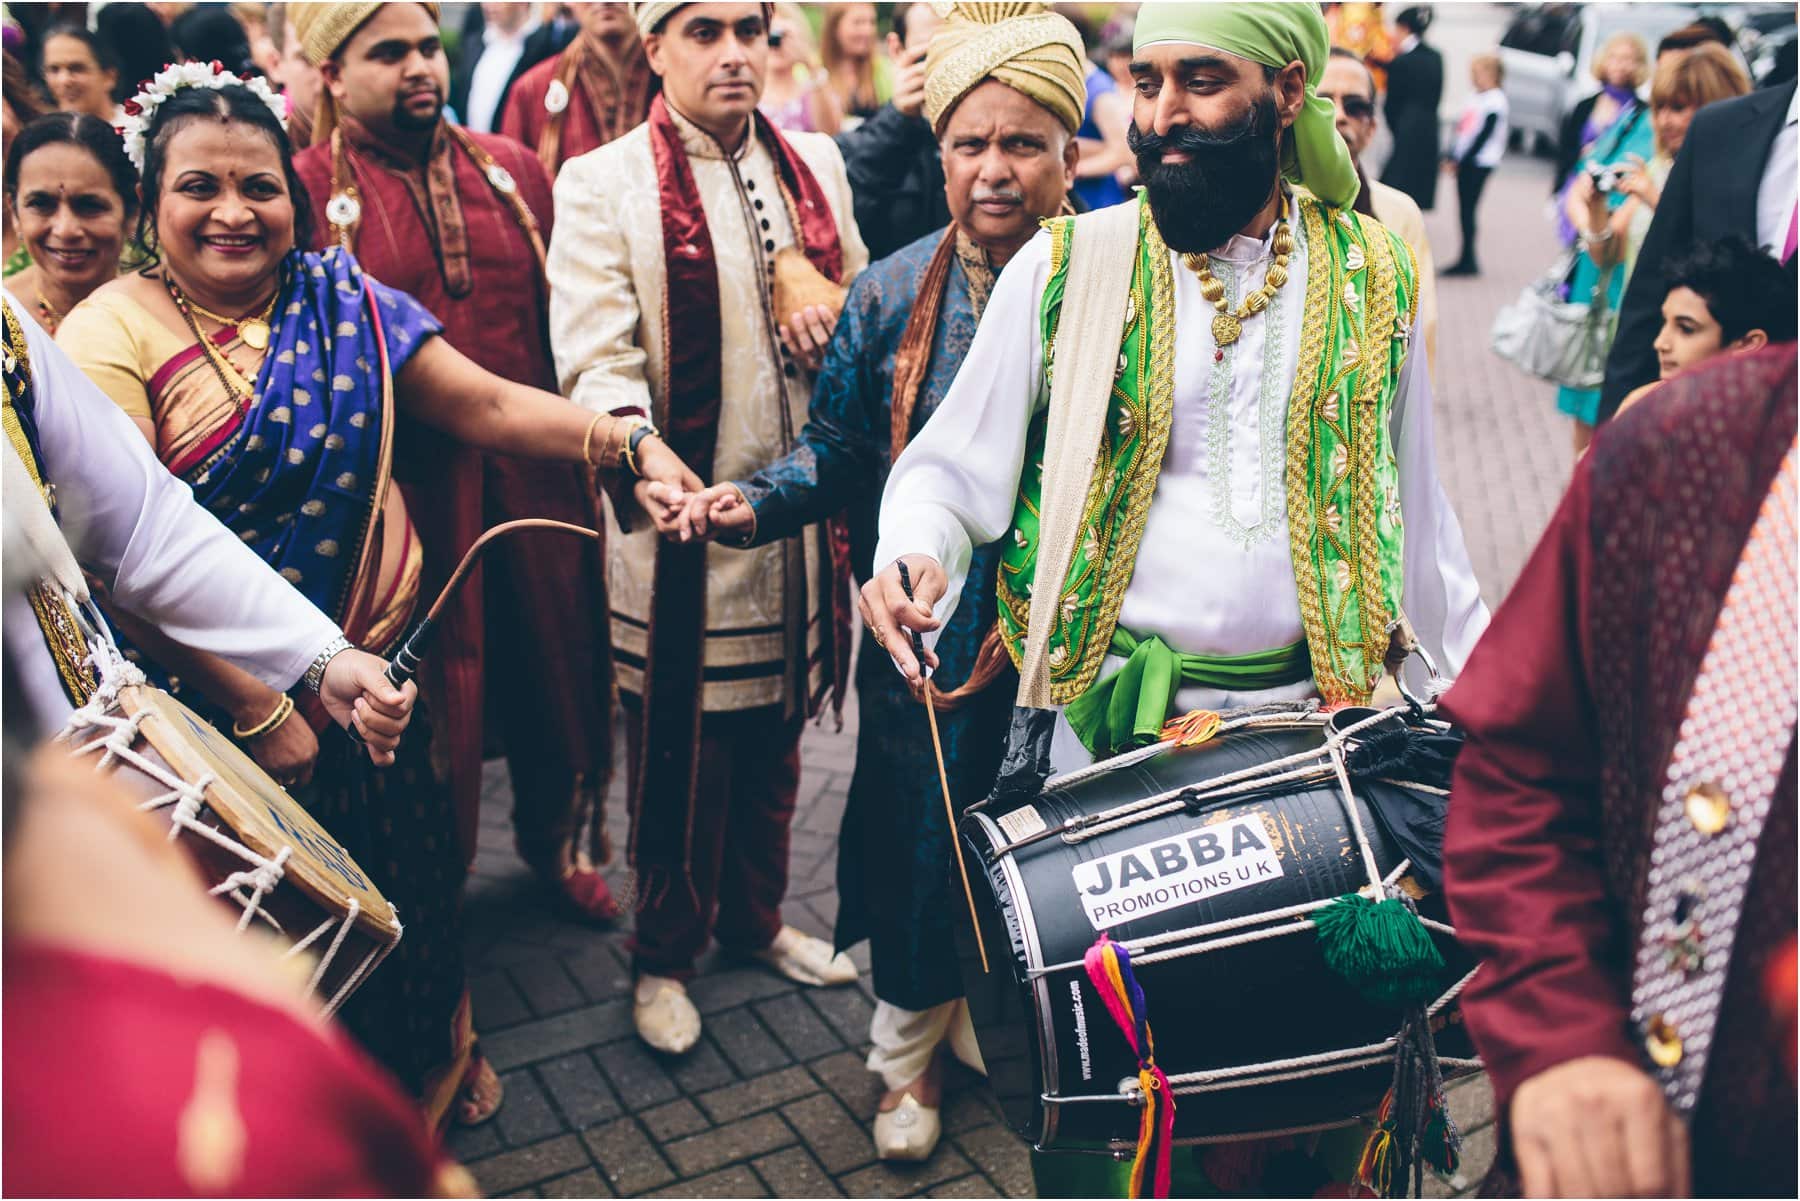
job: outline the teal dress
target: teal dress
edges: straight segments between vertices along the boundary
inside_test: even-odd
[[[1626,165],[1633,154],[1647,163],[1654,155],[1654,137],[1647,106],[1637,104],[1616,122],[1613,128],[1598,139],[1593,150],[1578,166],[1577,172],[1584,172],[1591,166]],[[1597,423],[1601,394],[1598,389],[1587,390],[1559,387],[1557,401],[1559,410],[1590,426]],[[1584,300],[1592,293],[1602,273],[1583,247],[1578,249],[1567,293],[1571,300]],[[1609,345],[1628,272],[1621,263],[1607,268],[1603,293],[1607,314]],[[1609,210],[1618,208],[1627,199],[1623,193],[1615,192],[1608,197]]]

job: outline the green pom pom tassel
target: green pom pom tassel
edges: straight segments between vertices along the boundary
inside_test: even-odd
[[[1405,902],[1395,897],[1376,902],[1361,894],[1346,894],[1313,915],[1321,951],[1328,965],[1350,982],[1371,1002],[1396,1006],[1426,1003],[1436,997],[1445,965],[1425,926]]]

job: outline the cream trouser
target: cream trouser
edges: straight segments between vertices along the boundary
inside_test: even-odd
[[[954,1056],[975,1071],[986,1075],[965,999],[960,998],[922,1011],[909,1011],[878,999],[869,1030],[873,1045],[865,1065],[881,1077],[889,1090],[897,1089],[923,1076],[939,1044],[947,1041]]]

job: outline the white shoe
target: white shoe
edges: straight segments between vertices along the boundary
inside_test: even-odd
[[[895,1109],[877,1114],[874,1125],[874,1141],[879,1159],[891,1161],[922,1161],[931,1155],[939,1140],[941,1129],[939,1108],[924,1106],[910,1093],[905,1093]]]
[[[696,1043],[701,1033],[701,1018],[680,980],[645,974],[636,979],[633,1016],[637,1035],[652,1048],[671,1055],[684,1053]]]
[[[846,953],[834,954],[831,944],[784,925],[768,948],[754,953],[755,957],[767,964],[782,975],[803,985],[816,986],[834,986],[854,983],[859,971]]]

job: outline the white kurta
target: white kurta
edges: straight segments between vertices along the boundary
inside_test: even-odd
[[[1220,359],[1198,278],[1171,252],[1177,327],[1172,431],[1133,572],[1120,608],[1120,625],[1140,636],[1157,635],[1179,652],[1225,656],[1267,651],[1304,638],[1287,532],[1285,472],[1287,409],[1297,367],[1308,251],[1302,223],[1295,222],[1289,282]],[[884,493],[875,563],[882,568],[904,554],[925,554],[943,563],[951,586],[934,611],[941,622],[955,609],[973,547],[1010,535],[1029,424],[1050,399],[1042,368],[1040,299],[1050,274],[1048,233],[1039,233],[1001,275],[967,357],[948,395],[894,466]],[[1429,372],[1416,354],[1403,366],[1390,427],[1399,468],[1405,545],[1403,604],[1419,638],[1447,675],[1457,672],[1488,620],[1456,517],[1436,475]],[[1259,241],[1237,236],[1210,256],[1231,305],[1263,282],[1273,234]],[[1313,685],[1307,682],[1272,690],[1234,693],[1191,686],[1177,694],[1180,709],[1215,709],[1312,696]],[[1088,756],[1065,722],[1060,722],[1053,754],[1058,772],[1084,764]],[[1115,671],[1123,660],[1109,655],[1102,673]],[[1069,299],[1062,320],[1078,314]]]
[[[33,381],[42,472],[56,490],[61,528],[81,566],[105,582],[115,602],[183,644],[221,656],[275,689],[290,689],[330,641],[341,633],[340,628],[195,501],[188,487],[165,470],[131,420],[71,363],[65,354],[27,314],[27,308],[8,294],[8,302],[25,332]],[[4,599],[4,649],[40,731],[59,730],[72,710],[43,634],[22,591],[9,589]]]

